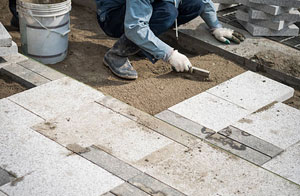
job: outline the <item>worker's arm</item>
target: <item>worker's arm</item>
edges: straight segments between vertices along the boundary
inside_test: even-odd
[[[241,34],[241,33],[231,30],[232,29],[223,28],[219,21],[218,22],[217,14],[216,10],[212,1],[210,0],[202,0],[203,4],[203,8],[200,14],[200,15],[204,21],[205,21],[213,35],[216,39],[226,44],[229,44],[230,42],[229,40],[236,42],[234,43],[239,43],[245,39],[244,35]]]
[[[153,9],[151,4],[152,0],[126,0],[126,12],[124,24],[125,32],[125,36],[141,48],[152,55],[157,59],[161,59],[169,63],[174,67],[176,71],[181,72],[186,70],[187,71],[191,65],[191,64],[187,57],[174,50],[174,49],[162,41],[157,37],[155,35],[151,30],[149,26],[149,22],[151,18]]]

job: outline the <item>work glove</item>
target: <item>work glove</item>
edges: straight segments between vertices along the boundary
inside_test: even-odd
[[[169,58],[168,62],[170,63],[173,69],[175,69],[175,71],[180,72],[189,71],[189,68],[192,66],[191,63],[188,58],[184,55],[180,53],[176,50],[174,50]]]
[[[216,28],[212,33],[217,40],[221,41],[221,42],[226,44],[230,44],[230,40],[238,44],[243,41],[245,40],[245,36],[241,33],[230,29],[224,28]]]

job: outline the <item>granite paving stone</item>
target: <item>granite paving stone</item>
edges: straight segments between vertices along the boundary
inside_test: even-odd
[[[116,195],[127,196],[150,196],[150,195],[134,186],[128,183],[125,183],[117,187],[110,191],[112,192],[112,193]]]
[[[4,185],[5,184],[10,182],[11,180],[11,178],[8,172],[0,168],[0,186]]]
[[[116,196],[116,195],[110,192],[108,192],[106,193],[100,196]]]
[[[0,23],[0,47],[10,47],[12,44],[12,38],[5,28],[1,22]]]
[[[297,142],[299,143],[293,145],[288,148],[281,154],[270,161],[263,165],[263,167],[271,171],[300,185],[300,142]]]
[[[287,7],[277,6],[269,4],[264,4],[252,3],[248,1],[250,0],[236,0],[239,2],[248,7],[254,8],[254,9],[262,11],[269,14],[276,15],[277,15],[288,12],[291,8]]]
[[[247,71],[221,84],[206,91],[206,92],[219,97],[230,102],[235,104],[251,112],[253,112],[263,107],[276,101],[280,102],[288,99],[292,97],[294,93],[294,89],[290,87],[268,78],[253,72]]]
[[[57,142],[65,146],[76,144],[84,148],[94,145],[128,163],[137,161],[157,150],[169,144],[175,142],[132,120],[117,113],[97,103],[91,103],[84,106],[78,110],[74,110],[57,117],[45,123],[34,126],[34,129]]]
[[[285,149],[294,144],[300,141],[300,110],[298,110],[282,103],[276,103],[276,104],[262,109],[253,114],[252,114],[237,122],[232,125],[239,129],[257,137],[283,149]]]
[[[23,62],[18,62],[18,64],[46,78],[50,80],[56,80],[65,77],[65,75],[49,67],[38,62],[34,60],[30,59],[31,60],[21,61]]]
[[[19,53],[17,53],[17,54],[5,56],[4,57],[0,57],[5,62],[0,62],[0,70],[3,67],[11,64],[21,62],[19,61],[24,61],[28,59],[27,57]]]
[[[252,164],[233,155],[220,150],[203,142],[193,148],[187,148],[174,143],[166,147],[155,152],[136,163],[134,165],[156,179],[170,186],[187,195],[195,196],[220,195],[262,195],[266,196],[281,195],[299,195],[300,191],[299,186],[263,169]]]
[[[46,83],[50,82],[50,80],[36,73],[17,64],[13,64],[15,63],[11,64],[10,64],[2,68],[1,72],[7,75],[8,75],[16,81],[19,82],[25,86],[29,88],[36,87],[34,86],[39,86]]]
[[[9,196],[1,191],[0,192],[0,196]]]
[[[300,14],[298,10],[291,10],[287,13],[283,13],[279,15],[275,16],[271,15],[261,11],[250,8],[248,13],[250,18],[252,19],[269,20],[277,20],[294,21],[300,21]]]
[[[75,110],[79,108],[83,105],[90,103],[98,99],[104,95],[100,92],[84,84],[70,78],[66,77],[65,78],[59,79],[40,86],[23,92],[12,96],[9,99],[13,101],[44,118],[45,119],[50,119],[55,117],[64,112]]]
[[[252,135],[248,133],[231,126],[230,126],[226,128],[218,132],[218,133],[234,140],[249,147],[262,153],[271,157],[274,157],[283,151],[284,150],[267,142]]]
[[[264,4],[275,5],[289,7],[296,7],[296,8],[300,7],[300,1],[298,0],[287,0],[289,1],[285,0],[248,0],[251,2],[260,4]]]
[[[168,109],[184,117],[197,123],[214,131],[218,131],[224,128],[246,116],[251,113],[243,108],[237,105],[231,103],[223,99],[213,95],[206,92],[202,92],[204,93],[199,94],[176,105]]]
[[[40,170],[37,170],[26,175],[13,186],[9,184],[3,185],[0,189],[11,196],[30,195],[30,196],[53,195],[76,196],[88,195],[91,196],[98,196],[116,187],[124,182],[101,168],[81,157],[77,155],[71,155],[63,159],[60,159],[44,168]]]
[[[118,159],[94,146],[91,146],[88,152],[83,153],[80,155],[89,160],[97,165],[113,174],[126,181],[142,173],[138,170],[124,162]]]
[[[10,55],[13,55],[18,53],[18,47],[16,43],[14,42],[12,42],[11,46],[7,47],[0,47],[0,56],[2,57]]]

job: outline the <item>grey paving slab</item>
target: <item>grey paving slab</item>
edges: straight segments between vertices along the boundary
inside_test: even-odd
[[[14,42],[12,42],[11,46],[7,47],[0,47],[0,55],[1,57],[17,54],[18,52],[18,47],[16,43]]]
[[[274,15],[278,15],[284,13],[289,12],[291,8],[287,7],[277,6],[270,4],[266,4],[252,3],[248,0],[238,0],[238,2],[242,4],[257,10],[263,11],[263,12]]]
[[[79,109],[64,113],[48,122],[34,126],[34,129],[57,142],[65,146],[76,144],[84,148],[94,145],[105,151],[126,162],[129,163],[137,161],[157,150],[169,144],[175,142],[132,120],[96,103],[92,103],[83,106]]]
[[[231,7],[236,6],[236,4],[228,4],[218,3],[214,3],[214,4],[216,11],[219,11],[230,8]]]
[[[18,64],[46,78],[53,81],[54,80],[56,80],[65,77],[65,75],[51,68],[36,61],[31,59],[28,60],[20,62],[18,62]]]
[[[141,190],[134,186],[128,183],[125,183],[117,187],[110,191],[112,192],[112,193],[116,195],[127,196],[150,196],[150,195]]]
[[[0,69],[5,66],[15,63],[22,61],[24,61],[28,59],[27,57],[19,53],[17,53],[17,54],[5,56],[6,57],[0,57],[3,61],[3,63],[1,60],[0,65]]]
[[[100,196],[116,196],[116,195],[110,192],[108,192],[106,193]]]
[[[258,151],[262,153],[271,157],[274,157],[283,151],[284,150],[280,148],[267,142],[252,135],[246,132],[242,131],[241,130],[231,126],[228,127],[218,132],[220,134],[230,138],[253,149]]]
[[[86,104],[90,103],[104,96],[102,93],[84,84],[70,78],[66,77],[61,79],[53,81],[43,85],[23,92],[12,96],[9,99],[13,101],[44,118],[45,119],[50,119],[57,116],[62,113],[69,111],[75,110]]]
[[[12,178],[11,177],[8,172],[0,168],[0,186],[4,185],[5,184],[10,182]]]
[[[263,167],[273,172],[290,180],[300,185],[300,142],[298,142],[298,143],[288,148],[281,154],[270,161],[263,165]]]
[[[7,194],[6,194],[1,191],[0,192],[0,196],[7,196]]]
[[[20,65],[16,64],[9,64],[1,69],[1,72],[11,77],[16,81],[22,84],[27,87],[31,88],[32,87],[39,86],[43,84],[45,84],[52,81],[30,70],[25,68]]]
[[[276,101],[280,102],[290,99],[294,94],[294,89],[290,87],[268,78],[259,74],[249,71],[247,71],[206,91],[206,92],[221,98],[227,101],[235,104],[251,112],[253,112],[259,109]]]
[[[176,113],[169,110],[166,110],[156,115],[155,116],[160,119],[183,130],[184,130],[189,133],[203,139],[209,135],[216,133],[215,131],[208,129],[203,126],[188,119]]]
[[[287,13],[283,13],[279,15],[275,16],[268,14],[262,11],[257,10],[250,8],[249,9],[249,17],[252,19],[270,20],[277,20],[294,21],[300,21],[300,15],[298,10],[293,9],[291,10]]]
[[[129,183],[149,194],[151,195],[164,196],[168,195],[177,196],[184,196],[184,194],[165,184],[164,184],[156,179],[144,173],[143,173],[129,180]]]
[[[46,167],[41,170],[38,170],[26,175],[13,186],[9,184],[3,185],[0,189],[11,196],[30,195],[30,196],[51,195],[78,196],[86,195],[93,196],[98,196],[116,187],[124,182],[101,168],[81,157],[77,155],[72,155],[57,161]]]
[[[262,195],[266,196],[281,195],[299,195],[300,191],[300,187],[274,174],[252,164],[235,156],[222,151],[211,146],[203,142],[193,148],[186,148],[176,143],[170,145],[158,151],[133,164],[138,168],[145,171],[149,175],[187,195],[195,196],[230,195]]]
[[[98,103],[130,119],[135,121],[140,124],[152,130],[169,138],[186,146],[191,147],[197,144],[198,140],[197,137],[192,136],[191,134],[187,133],[156,118],[125,103],[119,100],[109,96],[105,96],[100,99],[96,101]]]
[[[88,152],[83,153],[80,155],[89,160],[97,165],[113,174],[126,181],[142,173],[138,170],[124,162],[118,159],[94,146],[90,147]]]
[[[168,109],[174,112],[201,125],[210,129],[214,131],[218,131],[224,128],[246,116],[251,113],[243,108],[237,105],[231,103],[223,99],[213,95],[206,92],[202,92],[204,93],[199,94],[176,105]]]
[[[233,126],[239,128],[239,129],[266,141],[283,149],[285,149],[294,144],[300,141],[300,111],[296,109],[281,103],[276,103],[276,104],[250,115],[239,121],[233,124]]]
[[[285,0],[248,0],[251,2],[261,4],[266,4],[275,5],[289,7],[296,7],[296,8],[300,7],[300,1],[298,0],[287,0],[289,1]]]
[[[299,34],[299,28],[295,25],[293,24],[283,28],[283,29],[276,31],[278,30],[273,30],[269,28],[264,27],[249,23],[250,22],[239,21],[239,23],[243,25],[245,29],[246,29],[254,36],[292,36],[298,36]]]
[[[0,47],[10,47],[12,44],[12,38],[5,28],[1,22],[0,23]]]

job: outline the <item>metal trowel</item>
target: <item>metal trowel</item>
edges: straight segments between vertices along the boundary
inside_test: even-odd
[[[192,74],[196,74],[203,77],[208,78],[209,78],[210,72],[207,70],[202,69],[197,67],[191,66],[189,70],[190,73]]]

